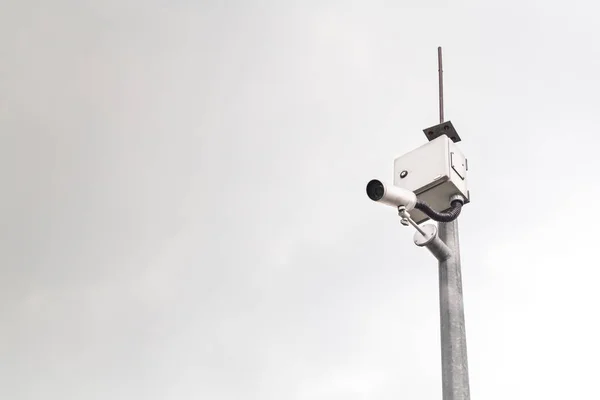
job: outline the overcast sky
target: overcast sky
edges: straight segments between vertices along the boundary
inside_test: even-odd
[[[0,6],[0,398],[13,400],[228,399],[282,400],[441,399],[437,263],[428,252],[412,243],[413,230],[400,225],[394,209],[373,204],[363,190],[372,177],[392,181],[393,159],[425,143],[422,129],[437,123],[437,45],[444,48],[446,114],[463,137],[460,147],[469,160],[471,201],[460,218],[466,322],[472,398],[485,400],[599,398],[598,234],[597,202],[599,189],[600,27],[594,2],[518,1],[308,1],[8,0]]]

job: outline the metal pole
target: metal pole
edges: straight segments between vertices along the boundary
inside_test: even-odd
[[[455,220],[451,222],[438,224],[439,238],[448,246],[452,254],[448,259],[439,261],[439,287],[442,367],[443,395],[443,400],[470,400],[466,338],[463,299],[459,241],[458,222]],[[444,123],[443,89],[442,48],[438,46],[439,98],[440,123]]]

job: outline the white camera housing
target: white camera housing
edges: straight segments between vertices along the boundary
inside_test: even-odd
[[[467,188],[467,160],[456,144],[447,135],[441,135],[424,145],[394,160],[394,186],[414,192],[419,200],[425,202],[436,211],[443,212],[451,208],[450,200],[452,196],[461,195],[469,202],[469,192]],[[422,223],[430,218],[416,208],[410,213],[416,223]]]
[[[411,191],[391,185],[387,185],[376,179],[372,179],[367,185],[366,190],[368,196],[371,200],[397,208],[403,206],[408,211],[413,210],[417,202],[417,196]]]

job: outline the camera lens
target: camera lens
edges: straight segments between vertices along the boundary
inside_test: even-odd
[[[367,184],[366,191],[368,196],[371,200],[376,201],[377,201],[383,198],[385,191],[385,190],[384,186],[382,182],[378,180],[372,180]]]

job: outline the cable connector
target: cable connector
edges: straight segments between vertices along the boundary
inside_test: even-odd
[[[458,194],[454,195],[450,198],[451,209],[445,212],[438,212],[431,208],[428,204],[421,200],[418,200],[414,208],[419,210],[425,214],[433,220],[439,222],[450,222],[456,219],[460,215],[462,207],[465,202],[464,196]]]

